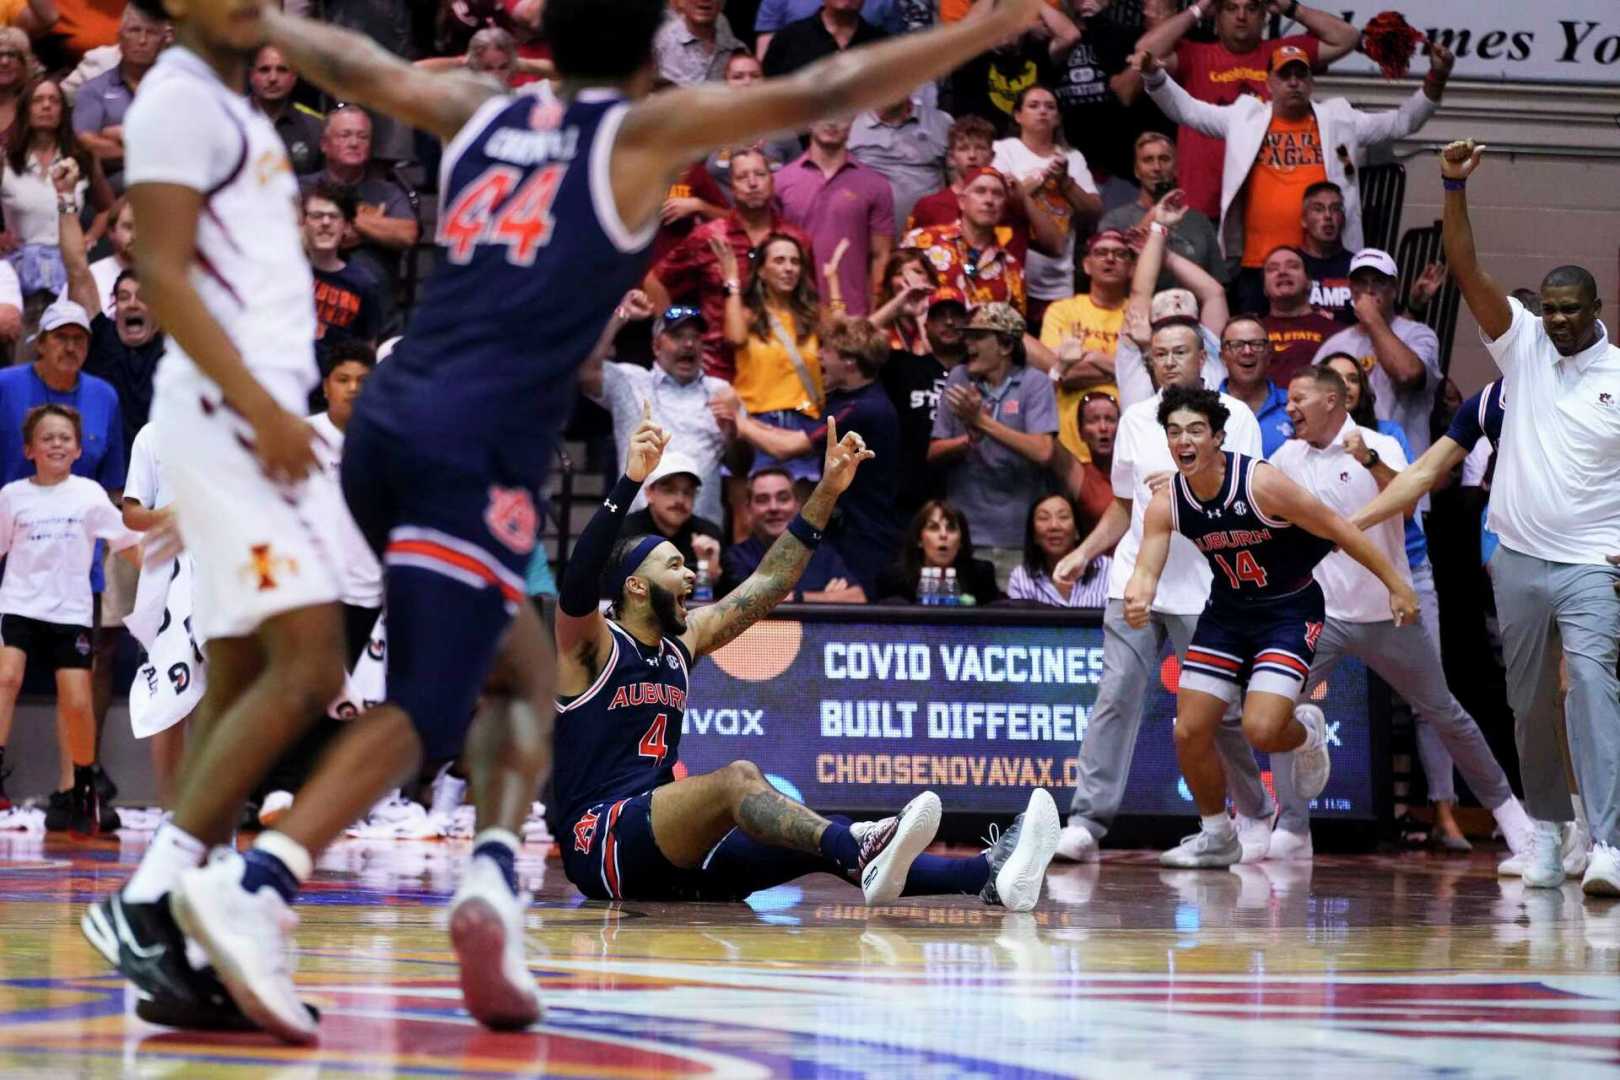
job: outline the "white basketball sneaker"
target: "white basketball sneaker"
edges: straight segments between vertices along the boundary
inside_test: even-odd
[[[1620,896],[1620,850],[1608,844],[1599,842],[1592,849],[1582,882],[1582,890],[1586,895],[1613,897]]]
[[[1533,888],[1558,888],[1565,879],[1563,860],[1561,827],[1557,822],[1535,820],[1530,849],[1525,858],[1520,877],[1526,886]]]
[[[250,894],[243,886],[245,858],[234,850],[217,849],[207,865],[184,873],[171,893],[171,910],[180,928],[206,952],[219,978],[243,1012],[260,1027],[288,1043],[305,1044],[316,1042],[318,1031],[316,1021],[298,997],[292,980],[288,938],[298,919],[276,890],[267,885]]]
[[[1240,863],[1251,864],[1264,860],[1269,852],[1272,835],[1272,824],[1269,818],[1251,818],[1240,813],[1235,818],[1236,828],[1242,853]]]
[[[1025,912],[1032,910],[1038,902],[1048,868],[1058,845],[1060,832],[1060,820],[1053,797],[1043,788],[1035,788],[1025,809],[1006,831],[994,836],[992,844],[984,853],[990,867],[990,877],[980,895],[986,903],[1001,905],[1010,911]]]
[[[1307,729],[1308,738],[1306,743],[1294,751],[1294,780],[1297,794],[1306,801],[1317,798],[1327,785],[1331,770],[1331,763],[1327,746],[1325,715],[1319,707],[1308,703],[1295,706],[1294,717]]]
[[[1312,839],[1308,831],[1302,835],[1280,827],[1271,833],[1266,862],[1311,862],[1314,856]]]
[[[1086,826],[1076,823],[1072,823],[1061,830],[1055,854],[1056,859],[1072,862],[1083,863],[1097,862],[1100,857],[1100,849],[1097,840]]]
[[[521,1030],[537,1022],[543,1014],[539,991],[526,962],[523,914],[531,899],[526,892],[514,895],[495,861],[487,857],[473,857],[449,909],[450,936],[460,965],[460,982],[464,1001],[470,1014],[484,1026],[496,1030]]]
[[[860,846],[860,882],[867,905],[886,904],[900,897],[911,864],[934,840],[943,813],[936,793],[925,791],[910,801],[897,817],[880,820],[861,832],[858,842]]]
[[[1203,829],[1183,839],[1177,847],[1162,853],[1159,859],[1160,864],[1167,867],[1186,869],[1225,868],[1238,864],[1242,857],[1242,849],[1236,830],[1229,827],[1223,834],[1216,834]]]

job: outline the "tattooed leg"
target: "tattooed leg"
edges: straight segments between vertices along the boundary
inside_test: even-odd
[[[656,789],[652,795],[651,820],[653,835],[661,853],[674,865],[686,868],[696,867],[733,827],[761,842],[814,854],[830,823],[809,809],[782,796],[771,787],[756,765],[741,760],[714,772],[681,780]]]
[[[746,795],[738,806],[737,826],[750,837],[761,842],[811,853],[819,852],[819,844],[829,822],[805,806],[786,797],[772,788]]]

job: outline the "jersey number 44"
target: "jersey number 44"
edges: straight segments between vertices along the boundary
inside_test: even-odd
[[[556,164],[543,167],[524,180],[522,171],[510,165],[492,165],[463,189],[447,210],[440,227],[440,239],[452,263],[468,264],[480,246],[505,245],[507,261],[518,266],[532,266],[539,251],[552,240],[555,222],[551,209],[568,166]]]

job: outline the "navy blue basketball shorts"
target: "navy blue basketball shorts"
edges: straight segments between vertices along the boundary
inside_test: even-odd
[[[590,899],[701,902],[740,902],[753,893],[822,871],[844,878],[837,864],[820,855],[762,844],[733,829],[709,851],[698,867],[684,868],[673,865],[657,847],[652,828],[652,791],[633,796],[605,801],[588,808],[559,837],[565,872],[570,882]]]
[[[346,432],[342,471],[342,490],[355,521],[384,566],[387,625],[386,698],[406,711],[420,736],[427,761],[454,758],[460,753],[476,702],[496,656],[502,636],[525,597],[524,574],[537,542],[539,519],[532,491],[438,462],[361,414],[355,415]]]
[[[1308,586],[1281,598],[1208,606],[1200,617],[1181,669],[1180,688],[1206,693],[1230,704],[1238,701],[1246,686],[1249,692],[1266,692],[1297,700],[1304,686],[1325,621],[1324,596],[1314,580]]]

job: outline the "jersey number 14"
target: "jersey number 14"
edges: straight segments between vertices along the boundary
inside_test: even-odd
[[[522,171],[510,165],[493,165],[466,186],[446,211],[439,232],[451,263],[468,264],[480,245],[505,245],[509,263],[524,267],[532,266],[539,250],[550,242],[554,231],[553,205],[567,167],[553,164],[536,172],[524,183]]]
[[[1237,550],[1235,558],[1235,568],[1220,554],[1214,555],[1214,561],[1226,576],[1233,590],[1241,589],[1241,582],[1249,582],[1262,589],[1267,585],[1267,574],[1249,550]]]

